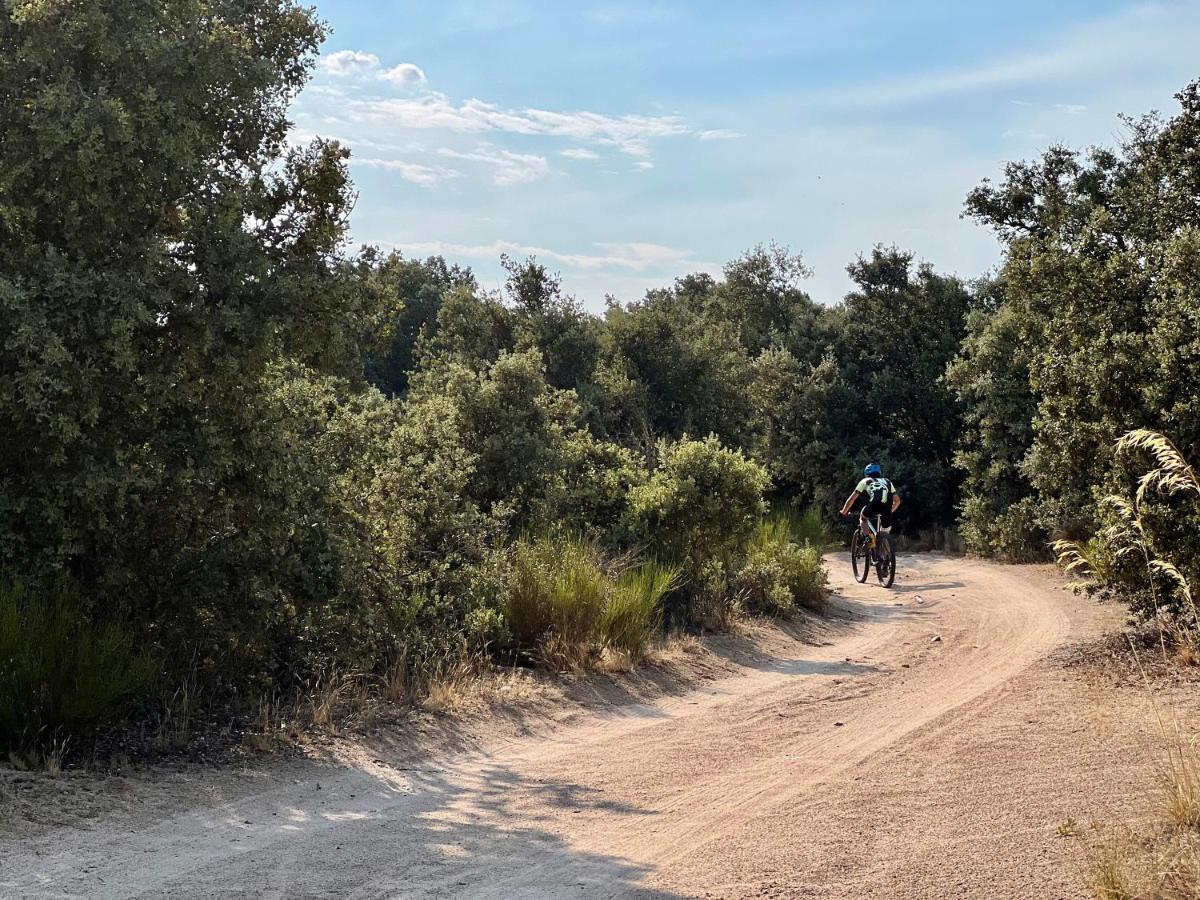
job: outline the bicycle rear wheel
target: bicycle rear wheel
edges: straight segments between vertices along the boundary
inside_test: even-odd
[[[851,561],[855,579],[862,584],[866,582],[871,567],[869,552],[869,548],[864,540],[860,530],[856,528],[852,534],[851,545]]]
[[[876,572],[879,583],[886,587],[891,587],[894,582],[896,571],[896,558],[894,541],[889,533],[881,533],[878,537],[878,552],[875,564]]]

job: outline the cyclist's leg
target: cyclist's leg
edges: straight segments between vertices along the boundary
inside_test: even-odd
[[[859,522],[860,532],[864,538],[869,539],[875,534],[865,507],[859,514]]]
[[[879,532],[882,534],[887,534],[890,538],[893,521],[893,517],[889,507],[885,507],[879,511]],[[885,546],[884,554],[885,558],[889,552],[887,548],[889,542],[884,542]]]

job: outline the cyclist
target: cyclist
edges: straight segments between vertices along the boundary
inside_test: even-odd
[[[848,516],[852,508],[860,496],[865,495],[867,501],[859,516],[860,529],[864,537],[870,537],[869,520],[879,514],[881,523],[881,531],[889,534],[893,523],[893,515],[899,506],[901,499],[892,482],[883,476],[881,467],[874,462],[865,467],[863,477],[845,503],[841,511],[841,516]]]

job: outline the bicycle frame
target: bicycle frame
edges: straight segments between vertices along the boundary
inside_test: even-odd
[[[879,531],[881,520],[881,515],[876,515],[873,522],[871,517],[860,514],[860,522],[865,522],[869,533],[870,548],[874,549]]]

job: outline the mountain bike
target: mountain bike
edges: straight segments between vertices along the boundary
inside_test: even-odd
[[[855,578],[860,583],[865,583],[872,569],[874,569],[879,583],[885,587],[891,587],[894,582],[896,570],[896,557],[894,541],[890,533],[880,531],[880,518],[878,514],[873,520],[867,518],[868,534],[864,535],[860,527],[855,527],[851,539],[851,562]]]

